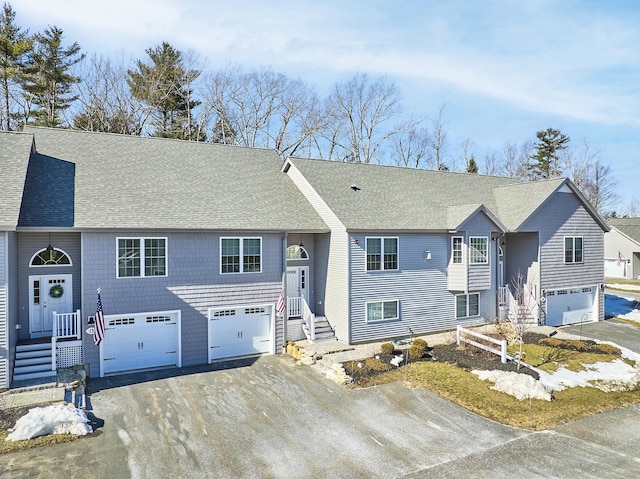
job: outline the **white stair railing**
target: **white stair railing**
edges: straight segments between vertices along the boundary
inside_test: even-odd
[[[305,300],[301,297],[287,297],[287,317],[291,318],[294,317],[302,317],[302,301]]]
[[[57,371],[57,353],[56,344],[58,339],[75,338],[79,340],[81,339],[81,312],[79,309],[74,312],[68,313],[61,313],[53,312],[53,329],[51,338],[52,348],[52,358],[51,362],[53,371]]]
[[[302,308],[302,316],[303,320],[306,325],[310,335],[309,339],[310,343],[315,341],[315,315],[311,311],[305,299],[300,297]]]

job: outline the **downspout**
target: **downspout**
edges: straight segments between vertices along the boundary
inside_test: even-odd
[[[286,230],[283,237],[282,254],[282,289],[284,297],[285,303],[285,309],[283,317],[283,352],[286,352],[287,334],[288,305],[286,286],[287,263],[286,254],[287,256],[288,233]]]

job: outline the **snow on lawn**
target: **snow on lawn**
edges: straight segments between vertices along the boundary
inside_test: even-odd
[[[559,391],[569,387],[596,387],[604,391],[623,390],[633,389],[640,381],[640,355],[616,344],[603,342],[617,347],[622,351],[622,357],[636,362],[636,368],[619,359],[609,362],[600,362],[585,366],[586,370],[578,372],[571,371],[562,366],[552,373],[537,370],[540,376],[538,381],[527,375],[510,372],[496,371],[473,371],[481,380],[488,380],[496,384],[491,388],[509,394],[520,400],[531,397],[540,399],[551,400],[552,391]],[[619,317],[640,322],[640,312],[637,308],[638,304],[635,300],[614,295],[605,294],[605,316]]]
[[[66,434],[83,435],[90,434],[92,430],[87,417],[85,411],[71,406],[54,406],[40,407],[32,408],[28,413],[17,420],[16,424],[11,433],[7,436],[6,441],[16,441],[30,439],[40,436],[51,434]]]

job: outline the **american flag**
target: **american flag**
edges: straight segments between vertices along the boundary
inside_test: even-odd
[[[620,251],[618,251],[617,264],[617,266],[620,266],[622,262],[623,258],[622,259],[622,255]]]
[[[96,346],[99,346],[104,337],[105,333],[104,315],[101,300],[100,293],[98,293],[98,297],[97,301],[95,323],[93,339]]]
[[[281,292],[276,305],[276,310],[279,316],[283,316],[285,309],[285,304],[284,293],[282,290]]]

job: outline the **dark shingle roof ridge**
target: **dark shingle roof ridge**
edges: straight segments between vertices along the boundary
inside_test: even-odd
[[[509,181],[519,185],[522,182],[516,178],[505,176],[476,173],[442,170],[436,170],[424,168],[414,168],[406,166],[382,163],[349,162],[322,158],[309,158],[290,156],[286,159],[288,159],[294,162],[299,160],[306,161],[316,161],[347,165],[352,165],[355,167],[381,167],[404,171],[409,171],[424,172],[425,174],[458,176],[484,178],[490,178],[507,182]],[[511,186],[509,184],[501,186]]]
[[[101,136],[107,136],[124,139],[125,138],[134,141],[143,141],[147,140],[162,141],[194,145],[205,145],[209,147],[227,147],[231,149],[247,149],[278,153],[274,148],[256,147],[252,147],[240,145],[233,145],[221,143],[216,143],[201,141],[184,140],[182,139],[148,136],[132,135],[109,132],[90,131],[71,128],[57,128],[29,125],[25,125],[24,129],[32,129],[47,132],[62,132],[74,134],[79,134]],[[35,134],[25,131],[24,133],[33,135]]]

